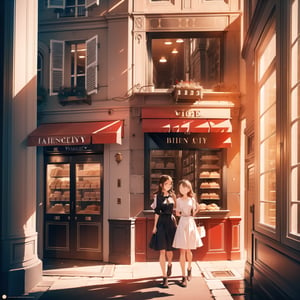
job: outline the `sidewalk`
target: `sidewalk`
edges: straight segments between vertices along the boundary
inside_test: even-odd
[[[181,279],[181,271],[179,262],[175,261],[173,265],[172,275],[169,279],[169,288],[161,288],[160,284],[162,280],[160,267],[158,262],[139,262],[132,265],[123,265],[99,264],[80,266],[76,265],[59,268],[49,267],[43,271],[43,279],[29,294],[22,297],[22,299],[57,300],[63,299],[64,300],[83,300],[127,299],[151,299],[155,298],[172,299],[184,299],[221,300],[233,299],[220,280],[213,278],[207,278],[203,277],[208,265],[204,265],[200,262],[193,262],[192,267],[192,279],[186,288],[181,287],[179,283]]]

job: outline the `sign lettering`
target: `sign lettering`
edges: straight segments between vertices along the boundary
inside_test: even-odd
[[[193,118],[199,118],[203,117],[203,114],[201,110],[199,109],[189,109],[185,110],[175,110],[175,113],[176,117]]]
[[[47,137],[39,137],[38,140],[38,145],[42,146],[51,145],[73,145],[84,144],[88,144],[88,143],[85,136],[69,136],[53,137],[49,136]]]
[[[166,140],[166,144],[173,145],[194,144],[192,145],[205,145],[207,142],[208,138],[203,136],[199,136],[177,137],[168,137],[167,135]]]

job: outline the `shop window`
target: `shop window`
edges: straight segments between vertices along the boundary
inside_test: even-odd
[[[168,174],[173,178],[174,184],[174,190],[177,194],[177,184],[180,179],[188,179],[192,184],[196,200],[202,204],[202,208],[208,211],[217,211],[226,209],[226,196],[223,182],[225,177],[223,170],[224,161],[223,156],[223,150],[219,149],[180,150],[150,150],[149,165],[149,176],[146,185],[146,190],[149,189],[149,203],[145,206],[149,206],[153,198],[153,194],[157,191],[159,178],[163,174]]]
[[[290,195],[289,200],[289,234],[293,239],[300,241],[300,189],[299,185],[300,179],[300,106],[300,89],[299,91],[300,83],[300,68],[299,64],[300,34],[299,25],[300,27],[299,12],[300,8],[299,1],[292,1],[291,10],[291,42],[290,46],[291,56],[291,64],[290,68],[291,72],[291,76],[289,112],[289,131],[290,139],[289,148],[290,158],[289,175],[290,173],[289,192]]]
[[[51,95],[57,95],[62,89],[66,88],[82,90],[88,95],[92,94],[97,92],[97,75],[98,53],[98,37],[95,36],[84,42],[69,42],[54,40],[50,40],[50,91]]]
[[[37,85],[38,87],[43,86],[43,57],[41,53],[39,52],[38,51],[37,66]]]
[[[222,33],[210,34],[203,33],[193,34],[178,34],[172,35],[169,33],[168,35],[154,34],[150,35],[148,40],[153,69],[152,76],[152,80],[155,88],[160,89],[169,88],[182,81],[192,83],[200,83],[203,88],[211,88],[223,81],[222,80],[223,37]]]
[[[258,107],[259,123],[259,133],[258,137],[259,149],[259,223],[270,228],[275,229],[276,223],[276,72],[275,68],[276,52],[276,38],[275,31],[273,26],[258,49],[258,64],[257,68],[258,72],[258,99],[259,103]]]
[[[61,18],[70,17],[80,17],[87,16],[87,8],[93,5],[99,5],[99,0],[48,0],[48,8],[55,8],[57,9],[58,17],[63,17]]]

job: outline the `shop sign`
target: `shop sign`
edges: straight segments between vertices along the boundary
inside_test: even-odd
[[[210,119],[208,118],[219,119],[217,118],[226,119],[230,119],[230,108],[202,108],[198,107],[189,108],[191,107],[180,108],[177,106],[170,106],[166,107],[154,107],[156,108],[147,107],[142,109],[142,118],[149,119],[156,118],[186,118],[190,119],[197,118],[197,119],[201,118]]]
[[[78,145],[89,144],[90,142],[89,137],[82,135],[72,135],[70,136],[48,136],[38,137],[38,146],[42,146],[61,145]]]
[[[149,133],[149,135],[152,139],[156,146],[163,149],[189,149],[210,148],[226,148],[231,146],[231,137],[230,133]]]

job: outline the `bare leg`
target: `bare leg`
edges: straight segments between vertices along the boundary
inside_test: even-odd
[[[187,255],[188,267],[189,271],[191,268],[193,256],[192,252],[190,249],[186,251]]]
[[[166,251],[167,260],[169,265],[173,264],[172,263],[173,255],[173,251]]]
[[[166,270],[165,266],[166,262],[166,251],[164,250],[160,250],[160,254],[159,259],[162,272],[163,277],[166,277]]]
[[[180,263],[182,272],[182,276],[184,277],[186,276],[185,273],[185,268],[186,254],[186,250],[182,249],[180,249]]]

